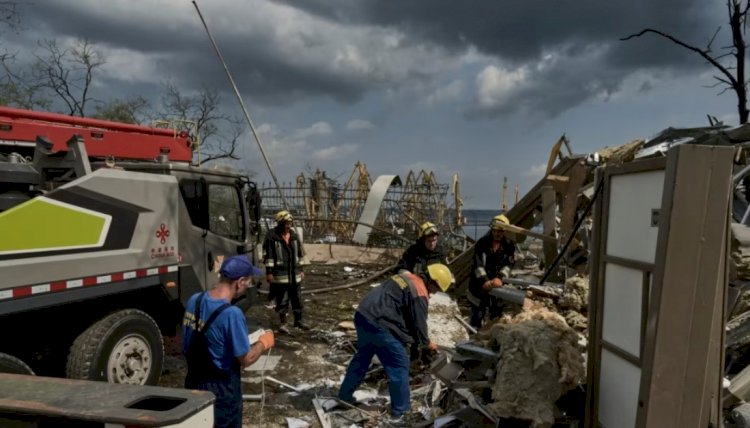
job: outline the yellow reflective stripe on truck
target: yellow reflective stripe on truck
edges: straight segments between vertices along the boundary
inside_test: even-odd
[[[98,247],[104,244],[111,222],[111,216],[73,205],[44,197],[38,197],[0,213],[0,254],[13,253],[22,253]]]

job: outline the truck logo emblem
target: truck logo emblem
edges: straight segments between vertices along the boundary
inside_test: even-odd
[[[163,222],[160,226],[159,230],[156,231],[156,237],[160,239],[160,243],[164,244],[166,243],[166,239],[170,236],[170,232],[166,227],[166,226]]]

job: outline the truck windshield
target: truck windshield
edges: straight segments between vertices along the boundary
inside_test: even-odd
[[[242,219],[242,208],[240,202],[240,194],[235,186],[220,184],[209,184],[208,191],[209,207],[209,230],[219,235],[238,241],[242,241],[245,235],[244,226]]]

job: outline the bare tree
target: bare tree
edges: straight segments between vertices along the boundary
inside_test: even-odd
[[[31,80],[36,86],[50,90],[66,105],[70,115],[85,116],[87,104],[92,100],[89,92],[95,71],[105,64],[103,54],[94,48],[92,44],[86,40],[79,40],[74,47],[67,49],[60,48],[55,40],[44,40],[39,42],[40,47],[45,51],[45,55],[35,55],[37,61],[31,69]]]
[[[720,94],[730,89],[734,91],[737,97],[738,104],[739,124],[747,123],[749,112],[747,104],[747,82],[745,76],[745,61],[746,45],[744,41],[748,10],[750,6],[750,0],[727,0],[727,8],[729,23],[732,35],[732,45],[721,48],[724,52],[717,54],[713,53],[711,46],[721,28],[719,27],[704,49],[699,48],[659,30],[649,28],[623,38],[620,40],[628,40],[642,36],[649,33],[665,38],[676,44],[697,54],[713,66],[719,74],[712,77],[717,81],[712,87],[725,86]],[[728,57],[734,57],[734,62],[726,65],[721,62]]]
[[[165,110],[164,114],[165,118],[175,122],[177,127],[193,134],[200,144],[199,153],[195,163],[200,164],[219,159],[240,159],[237,151],[239,138],[242,131],[241,123],[238,119],[222,113],[219,108],[220,96],[213,90],[204,88],[194,95],[184,95],[173,83],[165,83],[165,92],[162,99],[162,103]]]
[[[48,108],[50,103],[39,86],[30,82],[28,72],[15,72],[14,68],[17,52],[8,50],[0,41],[0,77],[0,104],[29,109],[38,108]],[[21,14],[18,6],[28,6],[32,3],[21,4],[16,1],[0,1],[0,36],[7,30],[15,32],[21,32]]]
[[[97,105],[93,117],[101,119],[116,121],[126,123],[139,124],[149,121],[148,111],[150,107],[149,101],[141,96],[137,96],[126,99],[121,99],[115,98]]]

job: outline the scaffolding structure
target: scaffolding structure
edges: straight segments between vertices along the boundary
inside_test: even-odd
[[[306,242],[327,242],[350,243],[358,224],[373,182],[365,164],[357,161],[344,184],[327,176],[326,172],[318,170],[313,173],[300,173],[294,182],[281,183],[281,192],[286,200],[287,208],[293,215],[297,224],[303,226]],[[453,235],[457,233],[461,207],[460,197],[458,193],[457,176],[453,176],[453,186],[439,183],[433,172],[422,170],[418,172],[409,171],[401,186],[391,186],[386,194],[375,222],[369,242],[372,246],[402,247],[416,238],[419,225],[426,221],[434,222],[445,235]],[[259,185],[263,203],[263,216],[267,221],[266,227],[272,227],[274,213],[284,208],[281,197],[272,182],[264,182]],[[454,198],[449,202],[449,194],[452,190]]]

